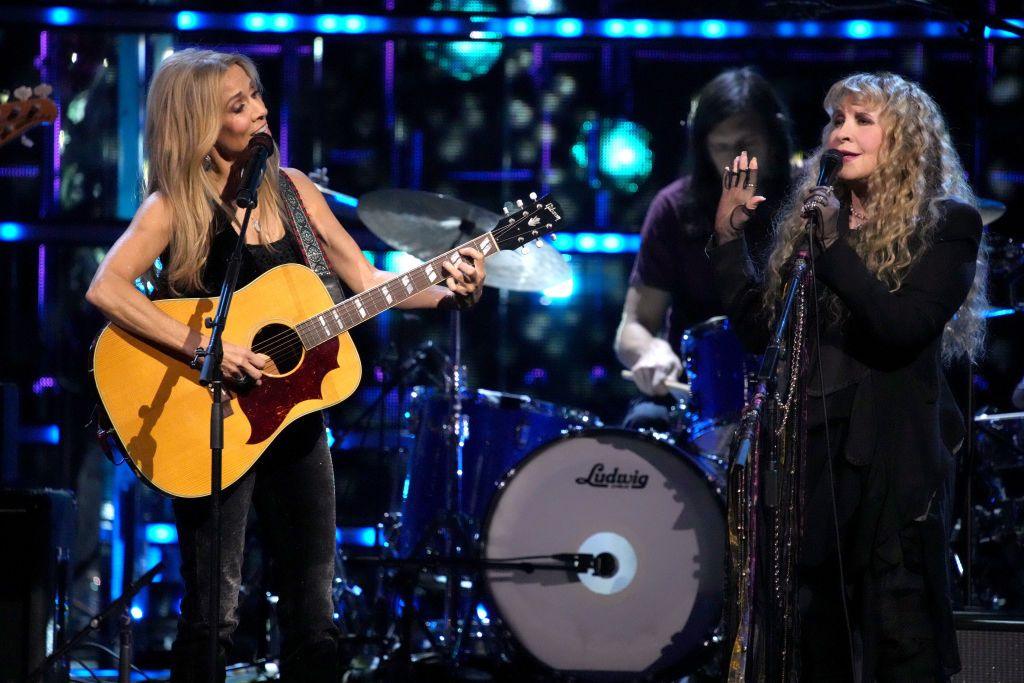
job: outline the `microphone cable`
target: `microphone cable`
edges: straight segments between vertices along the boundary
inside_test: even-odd
[[[814,326],[816,362],[822,394],[820,398],[822,405],[826,450],[825,454],[836,548],[836,553],[839,570],[839,581],[840,595],[846,633],[850,667],[851,681],[857,680],[852,631],[846,592],[846,585],[841,535],[836,498],[836,486],[833,468],[828,416],[821,351],[821,321],[817,283],[812,224],[815,220],[806,222],[812,294],[814,302],[815,322]]]

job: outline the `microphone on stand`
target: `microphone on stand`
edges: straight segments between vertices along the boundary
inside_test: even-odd
[[[239,188],[237,192],[235,201],[238,207],[243,208],[255,207],[257,203],[257,193],[266,165],[266,160],[274,153],[274,145],[272,137],[266,133],[258,133],[251,138],[247,148],[249,158],[243,170]]]
[[[842,154],[836,150],[830,148],[821,156],[819,164],[819,171],[816,183],[817,186],[826,186],[831,187],[835,181],[843,162]],[[814,234],[814,228],[817,226],[818,212],[811,210],[805,216],[806,220],[804,228],[804,234]],[[805,243],[803,248],[797,250],[798,252],[806,250],[809,246]]]

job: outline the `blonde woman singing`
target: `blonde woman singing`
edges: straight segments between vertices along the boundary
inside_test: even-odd
[[[147,197],[98,270],[86,298],[116,324],[187,359],[207,340],[154,307],[132,284],[160,256],[165,264],[158,289],[166,296],[216,296],[244,213],[233,202],[248,143],[255,134],[268,133],[268,111],[255,65],[245,56],[190,49],[168,56],[155,75],[148,94],[145,135],[148,170]],[[246,518],[253,502],[281,582],[279,614],[283,634],[282,673],[287,680],[337,681],[337,632],[333,622],[332,583],[334,572],[335,503],[333,471],[321,416],[317,413],[301,419],[282,432],[254,468],[222,493],[223,571],[219,584],[221,613],[217,627],[223,650],[218,675],[224,679],[223,652],[238,622],[237,610]],[[392,277],[372,267],[310,180],[298,170],[280,167],[276,150],[269,160],[250,223],[238,284],[240,288],[271,267],[288,262],[304,263],[303,250],[293,226],[296,220],[308,220],[332,270],[351,291],[361,292]],[[207,570],[212,542],[206,499],[179,499],[174,502],[185,590],[177,638],[173,648],[172,681],[207,681],[208,600],[212,594]],[[405,308],[466,307],[480,299],[484,277],[483,255],[466,247],[458,267],[446,263],[447,286],[422,291],[404,302]],[[259,381],[268,357],[225,341],[222,368],[227,379]],[[283,201],[285,193],[299,201]]]
[[[749,343],[764,348],[789,263],[804,237],[806,216],[816,212],[820,228],[814,238],[817,305],[809,304],[807,335],[809,354],[802,377],[806,387],[806,454],[797,576],[800,618],[798,671],[801,681],[852,680],[856,670],[860,681],[942,681],[959,669],[951,606],[947,540],[955,454],[964,441],[964,423],[942,373],[943,360],[979,353],[983,332],[979,311],[984,302],[984,264],[979,249],[983,226],[938,106],[918,85],[891,73],[856,74],[833,84],[823,102],[830,119],[823,132],[823,147],[806,165],[816,172],[821,152],[835,148],[844,160],[834,187],[814,187],[814,175],[804,177],[780,215],[772,252],[763,274],[753,271],[742,230],[748,215],[765,198],[757,194],[757,162],[743,154],[726,168],[711,257],[728,312]]]

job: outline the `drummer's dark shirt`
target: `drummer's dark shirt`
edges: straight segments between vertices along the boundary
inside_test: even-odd
[[[643,285],[665,291],[671,296],[671,304],[667,314],[668,341],[678,353],[683,331],[711,317],[725,314],[725,308],[714,285],[714,271],[705,250],[711,231],[712,215],[700,223],[692,218],[693,208],[689,200],[690,177],[686,176],[674,181],[660,190],[651,203],[642,227],[640,248],[635,260],[630,279],[630,286]],[[759,242],[751,241],[755,247]]]

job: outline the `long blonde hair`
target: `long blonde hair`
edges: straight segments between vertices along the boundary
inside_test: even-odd
[[[186,290],[197,291],[202,289],[202,277],[210,246],[213,220],[218,211],[234,222],[235,207],[223,202],[204,165],[204,156],[213,149],[221,129],[223,106],[221,99],[221,79],[232,65],[241,66],[261,93],[262,88],[255,65],[247,56],[189,48],[172,54],[164,60],[155,74],[148,93],[144,140],[148,171],[145,188],[147,195],[159,192],[170,208],[171,221],[170,262],[164,265],[168,286],[174,294]],[[283,216],[283,204],[277,182],[279,171],[279,155],[275,146],[274,154],[267,160],[265,176],[258,193],[258,203]],[[261,232],[258,239],[266,245],[267,239]]]
[[[830,118],[846,97],[856,104],[880,108],[884,134],[877,169],[869,176],[865,209],[871,219],[850,234],[852,245],[868,268],[894,291],[898,290],[906,273],[932,241],[941,212],[940,201],[953,198],[973,205],[977,205],[937,104],[920,86],[893,73],[853,74],[833,84],[822,103]],[[805,171],[781,211],[770,256],[766,268],[764,305],[774,311],[786,265],[804,234],[804,222],[800,214],[801,200],[816,181],[816,172],[832,129],[831,118],[822,133],[822,146],[804,164]],[[941,347],[944,361],[962,355],[972,360],[980,354],[984,338],[983,310],[986,305],[987,259],[983,245],[979,250],[974,281],[963,305],[945,328]],[[842,319],[845,310],[835,294],[827,294],[828,308],[835,319]],[[834,184],[838,196],[848,198],[848,190],[841,179]]]

